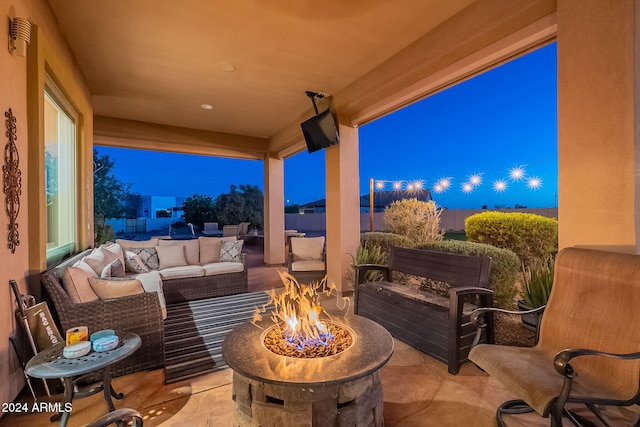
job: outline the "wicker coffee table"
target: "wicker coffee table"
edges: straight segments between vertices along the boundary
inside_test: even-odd
[[[72,409],[72,402],[74,397],[82,398],[98,393],[102,391],[109,411],[114,411],[115,407],[112,398],[121,399],[125,396],[121,393],[116,393],[111,384],[111,365],[133,354],[141,346],[141,340],[139,336],[130,332],[119,332],[119,346],[112,350],[101,352],[91,352],[85,356],[68,360],[62,355],[65,342],[61,343],[40,352],[29,361],[26,366],[26,372],[29,376],[46,379],[53,379],[60,378],[64,385],[64,399],[61,405],[63,412],[52,417],[52,422],[60,418],[60,426],[66,426]],[[84,391],[74,391],[74,378],[100,370],[104,371],[102,384],[97,387]]]

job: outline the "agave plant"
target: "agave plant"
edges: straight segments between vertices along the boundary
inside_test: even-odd
[[[523,281],[521,294],[522,300],[526,305],[532,308],[536,308],[546,304],[552,289],[554,273],[554,256],[549,256],[544,260],[525,268],[523,265]]]
[[[355,285],[355,266],[363,264],[382,264],[384,257],[381,246],[375,245],[367,245],[360,244],[357,249],[356,257],[350,254],[352,261],[350,270],[347,273],[347,279],[351,284]],[[374,281],[378,280],[382,277],[380,271],[367,271],[365,278],[365,282]]]

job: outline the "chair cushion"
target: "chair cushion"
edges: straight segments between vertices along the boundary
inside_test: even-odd
[[[325,265],[324,261],[320,260],[300,260],[292,262],[291,267],[291,271],[300,271],[298,272],[307,271],[325,271]]]
[[[244,264],[240,262],[227,262],[221,261],[214,263],[210,263],[203,266],[206,275],[213,275],[227,273],[242,272],[244,269]]]
[[[140,281],[136,279],[123,279],[111,278],[107,279],[103,278],[88,278],[91,287],[101,300],[110,299],[133,295],[144,293],[144,289]]]
[[[221,244],[219,262],[242,262],[241,253],[244,241],[242,240],[236,240],[234,241],[223,241]]]
[[[190,266],[186,265],[184,266],[173,267],[161,270],[160,274],[163,279],[176,279],[181,278],[200,277],[205,275],[205,271],[203,267],[199,266]]]
[[[180,245],[184,246],[185,250],[185,258],[188,265],[200,265],[200,246],[198,240],[193,239],[191,240],[159,240],[158,247],[167,246],[171,246]]]
[[[161,270],[173,267],[178,267],[187,265],[185,254],[185,246],[181,244],[175,245],[165,246],[161,245],[156,248],[158,255],[159,263],[159,267]]]
[[[80,303],[92,301],[99,299],[97,294],[92,289],[88,279],[98,277],[93,268],[83,261],[81,260],[66,268],[63,274],[62,279],[63,287],[71,299],[75,303]]]
[[[318,237],[312,237],[308,238],[304,237],[292,237],[290,241],[293,258],[294,261],[301,260],[322,260],[323,256],[325,236],[320,236]]]

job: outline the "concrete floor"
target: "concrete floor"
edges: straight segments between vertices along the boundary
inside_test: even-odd
[[[394,353],[391,359],[380,371],[383,388],[385,426],[411,427],[416,426],[495,426],[495,409],[501,403],[515,397],[498,382],[470,363],[465,363],[457,375],[449,374],[445,365],[396,340]],[[134,408],[142,414],[145,426],[234,426],[233,405],[231,397],[232,371],[227,369],[165,386],[163,369],[122,376],[113,380],[114,388],[126,396],[115,404],[117,408],[126,407]],[[103,398],[99,394],[74,401],[69,427],[82,426],[107,413]],[[256,291],[279,285],[278,269],[284,271],[284,267],[268,268],[261,265],[253,253],[250,269],[250,291]],[[0,426],[18,426],[49,427],[53,425],[49,420],[50,412],[25,414],[4,414]],[[351,307],[344,305],[347,301],[330,297],[324,299],[323,306],[334,316],[350,315]],[[510,419],[510,426],[541,426],[550,425],[548,419],[543,419],[533,414]],[[33,399],[26,390],[18,399],[31,407]],[[59,401],[62,395],[55,395],[51,401]],[[618,425],[633,425],[622,423]]]

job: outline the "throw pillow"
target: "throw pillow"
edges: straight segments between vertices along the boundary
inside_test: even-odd
[[[88,255],[84,257],[84,261],[94,270],[97,275],[100,275],[106,266],[114,261],[119,258],[118,254],[108,250],[101,246],[101,247],[96,248]]]
[[[159,240],[159,246],[172,246],[179,245],[184,246],[185,252],[185,259],[188,265],[200,265],[199,244],[198,240],[193,239],[193,240]]]
[[[200,262],[203,266],[210,263],[219,262],[220,251],[221,243],[221,239],[216,237],[199,237],[198,240],[199,244],[200,258]]]
[[[116,256],[121,262],[123,266],[124,264],[124,258],[123,249],[119,244],[111,242],[108,242],[100,246],[105,250],[103,251],[107,251],[112,253],[116,255]]]
[[[143,287],[140,281],[136,279],[116,279],[94,278],[89,278],[90,286],[101,300],[110,299],[133,295],[144,293]]]
[[[98,297],[91,287],[89,283],[88,279],[97,277],[95,271],[87,264],[81,260],[66,268],[62,277],[63,287],[73,302],[74,303],[82,303],[97,300]]]
[[[221,243],[220,256],[219,258],[220,262],[242,262],[241,253],[244,241],[242,240],[235,241],[225,241]]]
[[[159,246],[156,248],[159,260],[160,269],[164,269],[174,267],[182,266],[186,266],[187,262],[185,258],[185,245],[170,245],[168,246]]]
[[[148,268],[143,262],[136,254],[128,250],[124,252],[125,259],[125,263],[126,271],[139,274],[139,273],[143,273],[150,272]]]
[[[130,248],[153,248],[157,246],[159,239],[157,238],[152,238],[148,240],[139,241],[133,240],[120,239],[116,239],[116,243],[120,245],[123,250],[130,250]]]
[[[120,260],[121,259],[117,259],[106,266],[103,270],[100,276],[104,278],[113,277],[121,277],[119,278],[125,277],[125,267]]]
[[[157,270],[159,267],[159,261],[156,249],[155,247],[151,248],[130,248],[129,250],[138,256],[147,267],[152,270]]]

